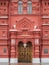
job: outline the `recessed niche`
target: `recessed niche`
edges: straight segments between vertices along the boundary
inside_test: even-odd
[[[7,50],[6,49],[5,47],[3,50],[5,54]]]
[[[45,4],[46,6],[46,1]]]
[[[48,4],[49,6],[49,1]]]
[[[6,5],[6,3],[3,4]]]
[[[2,21],[2,23],[5,23],[5,21]]]
[[[0,4],[2,5],[2,1]]]

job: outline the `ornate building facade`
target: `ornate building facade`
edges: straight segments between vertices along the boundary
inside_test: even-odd
[[[29,62],[34,63],[43,63],[47,62],[48,64],[49,60],[49,0],[0,0],[0,62],[5,62],[16,63],[21,62],[21,63],[23,62],[26,63],[24,62],[31,63]]]

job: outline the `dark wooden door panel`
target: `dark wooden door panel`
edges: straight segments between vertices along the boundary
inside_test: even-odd
[[[32,51],[30,50],[33,50],[29,47],[24,48],[24,46],[23,48],[22,46],[18,48],[18,52],[19,50],[18,55],[18,62],[31,62],[32,60]]]

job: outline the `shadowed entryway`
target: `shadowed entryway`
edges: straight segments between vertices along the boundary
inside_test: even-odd
[[[21,40],[18,44],[18,62],[25,63],[31,63],[32,61],[32,44],[29,40],[27,43],[23,43]]]

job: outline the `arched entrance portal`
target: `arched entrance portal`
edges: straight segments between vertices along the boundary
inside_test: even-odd
[[[32,61],[32,44],[29,40],[25,45],[21,40],[18,44],[18,62],[31,63]]]

